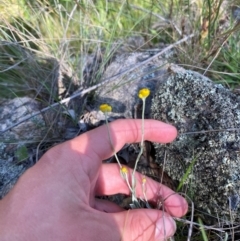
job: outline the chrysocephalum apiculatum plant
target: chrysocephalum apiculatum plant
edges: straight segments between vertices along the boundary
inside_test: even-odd
[[[114,147],[113,144],[110,132],[109,125],[108,121],[107,114],[112,111],[112,109],[111,105],[104,103],[106,104],[101,104],[99,108],[104,114],[105,115],[105,119],[108,133],[108,135],[111,146],[113,152],[120,169],[120,173],[124,180],[126,180],[126,182],[131,192],[132,192],[132,189],[128,179],[128,171],[127,167],[121,165],[121,164],[117,155]]]
[[[120,173],[123,178],[126,182],[132,194],[132,203],[131,208],[137,208],[141,207],[137,199],[136,194],[136,180],[135,175],[138,164],[138,163],[143,152],[144,138],[144,118],[146,98],[149,96],[150,92],[151,91],[147,88],[143,88],[138,91],[138,96],[143,102],[142,115],[141,132],[141,136],[140,151],[137,157],[134,168],[132,174],[132,181],[131,186],[128,179],[128,171],[127,167],[121,165],[121,164],[117,156],[111,137],[108,120],[107,116],[107,112],[108,113],[112,111],[112,107],[108,104],[105,103],[100,105],[99,109],[104,113],[108,132],[109,140],[115,157],[120,169]],[[147,180],[145,176],[142,179],[142,190],[144,198],[144,200],[148,206],[147,198],[146,193],[146,182]]]

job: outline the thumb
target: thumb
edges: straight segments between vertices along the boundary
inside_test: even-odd
[[[143,209],[135,209],[126,211],[112,214],[115,218],[118,225],[121,233],[122,241],[135,241],[139,240],[144,241],[155,241],[165,240],[170,237],[173,236],[176,230],[176,226],[175,222],[171,216],[167,213],[159,210]]]

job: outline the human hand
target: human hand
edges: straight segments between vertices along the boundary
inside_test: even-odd
[[[130,194],[127,184],[120,175],[118,164],[102,164],[102,160],[106,159],[113,155],[109,140],[106,125],[79,136],[74,139],[61,144],[50,149],[39,161],[36,165],[26,171],[20,178],[15,186],[4,199],[0,201],[0,241],[7,241],[33,241],[49,241],[55,240],[72,241],[78,240],[91,241],[98,240],[111,241],[120,240],[124,241],[139,240],[163,240],[173,235],[176,228],[175,223],[171,216],[180,217],[186,213],[188,206],[186,200],[168,188],[148,178],[146,183],[147,187],[146,194],[149,200],[155,202],[160,195],[164,200],[164,211],[148,209],[123,210],[115,204],[108,201],[95,198],[96,195],[110,195],[118,193]],[[141,142],[141,120],[116,120],[109,125],[113,143],[116,151],[120,150],[125,143]],[[145,139],[151,141],[165,143],[172,141],[177,135],[176,129],[169,125],[153,120],[145,120]],[[142,197],[141,184],[136,185],[136,196]],[[137,173],[136,178],[138,183],[141,183],[142,175]]]

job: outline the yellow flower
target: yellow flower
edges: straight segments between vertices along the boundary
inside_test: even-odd
[[[122,168],[121,166],[121,173],[123,174],[127,174],[128,173],[128,169],[127,168],[123,166]]]
[[[142,88],[144,89],[140,89],[138,94],[139,98],[144,99],[149,96],[150,92],[151,91],[147,88]]]
[[[146,177],[143,177],[142,180],[142,184],[145,184],[147,180]]]
[[[102,106],[101,104],[99,108],[102,112],[106,113],[107,112],[111,112],[112,111],[112,107],[110,105],[106,104],[102,104]]]

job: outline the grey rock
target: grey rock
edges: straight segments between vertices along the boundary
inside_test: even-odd
[[[18,165],[14,162],[0,159],[0,199],[2,199],[11,189],[15,184],[20,176],[32,165],[28,164],[18,164]]]
[[[138,91],[142,88],[148,88],[152,91],[150,95],[146,102],[146,118],[150,117],[151,100],[154,95],[155,91],[158,87],[168,76],[168,62],[165,60],[160,58],[152,60],[146,64],[144,62],[141,66],[141,63],[151,57],[157,53],[146,51],[148,52],[138,53],[124,54],[117,56],[115,60],[107,67],[105,73],[104,71],[103,80],[114,76],[118,77],[115,80],[105,84],[97,90],[95,97],[95,103],[94,107],[95,111],[98,111],[99,106],[104,103],[111,105],[113,109],[111,115],[112,116],[124,118],[140,118],[141,114],[141,107],[142,101],[138,97]],[[139,66],[133,69],[132,69],[135,65]],[[125,74],[121,73],[125,72]]]
[[[16,127],[0,135],[0,198],[7,194],[7,193],[16,182],[19,177],[25,170],[33,165],[36,161],[35,154],[36,151],[32,151],[32,148],[37,149],[37,146],[42,139],[44,133],[46,129],[44,120],[42,116],[39,115],[26,121],[22,123]],[[17,98],[10,100],[1,101],[0,110],[0,129],[1,131],[21,120],[23,118],[29,115],[33,112],[38,111],[41,105],[36,101],[28,97],[23,97],[21,98]],[[24,161],[19,157],[24,157]],[[25,150],[26,153],[20,154]],[[41,153],[39,151],[39,156]]]
[[[164,164],[166,172],[175,180],[181,181],[191,164],[192,168],[185,182],[185,189],[197,208],[223,219],[230,220],[230,216],[234,220],[239,214],[240,179],[240,104],[238,96],[234,95],[231,91],[218,84],[215,84],[205,77],[195,72],[190,71],[186,71],[180,68],[173,68],[171,76],[160,86],[152,103],[152,118],[176,125],[179,132],[177,139],[172,143],[168,145],[164,145],[156,144],[157,161],[163,165],[164,154],[166,153],[166,159]],[[236,130],[228,131],[229,128],[239,128]]]
[[[82,76],[84,86],[90,86],[97,83],[101,80],[106,69],[109,64],[115,61],[116,57],[120,56],[124,53],[135,52],[143,50],[147,45],[143,37],[138,35],[134,35],[123,39],[119,39],[111,43],[107,48],[101,47],[98,44],[92,54],[84,54],[82,53],[74,60],[78,62],[79,69],[75,70],[78,72],[78,76]]]
[[[31,115],[32,113],[40,110],[40,103],[28,97],[24,97],[20,98],[16,98],[11,100],[7,100],[1,103],[0,108],[0,132],[11,126],[17,122],[21,121],[21,119]],[[42,115],[38,115],[38,116],[30,119],[21,124],[9,131],[2,135],[4,136],[2,137],[10,139],[11,138],[19,140],[33,140],[38,138],[42,135],[41,131],[45,125]]]

